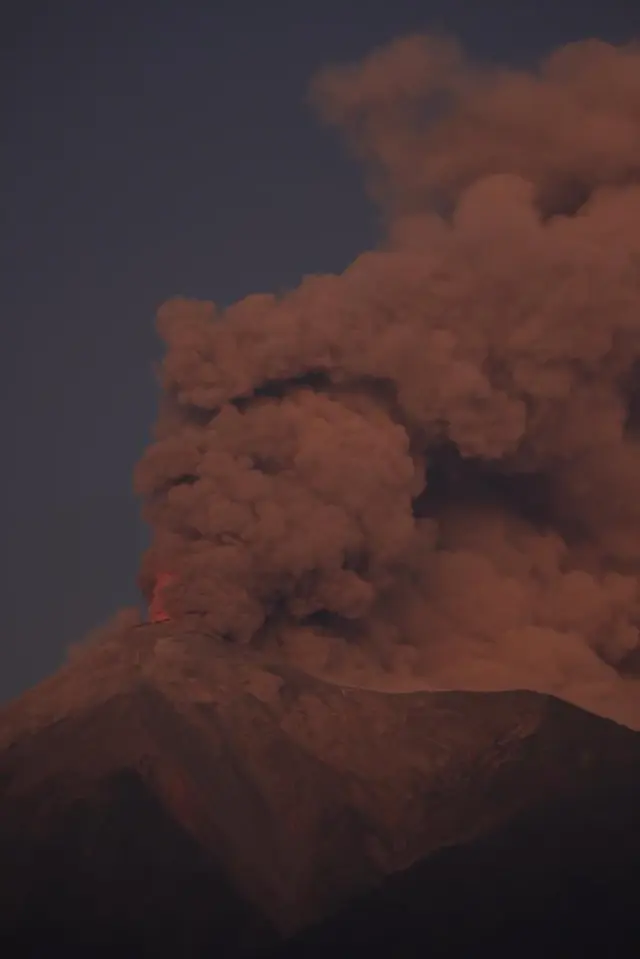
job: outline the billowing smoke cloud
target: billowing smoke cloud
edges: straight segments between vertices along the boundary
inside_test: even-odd
[[[313,99],[325,121],[340,126],[368,169],[372,189],[389,218],[385,246],[361,256],[340,276],[310,276],[285,296],[255,295],[221,311],[212,303],[177,298],[161,308],[157,326],[168,347],[162,370],[164,397],[156,438],[140,462],[135,481],[155,536],[140,577],[147,593],[161,571],[175,576],[164,597],[171,616],[197,615],[213,637],[259,647],[346,682],[398,689],[433,685],[491,688],[527,685],[611,709],[614,694],[623,720],[640,725],[640,687],[619,674],[639,651],[640,587],[640,47],[615,48],[597,41],[570,45],[554,53],[535,74],[474,65],[450,42],[415,36],[392,44],[353,66],[329,68],[314,80]]]

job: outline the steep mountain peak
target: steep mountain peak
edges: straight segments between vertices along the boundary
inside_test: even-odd
[[[238,954],[246,931],[252,944],[291,934],[328,915],[357,895],[445,846],[465,844],[525,812],[561,798],[578,802],[585,791],[640,768],[640,738],[636,733],[547,696],[529,692],[419,692],[394,695],[333,685],[282,664],[268,663],[255,652],[214,642],[189,624],[144,625],[82,651],[56,675],[4,709],[0,717],[0,890],[8,935],[32,942],[26,929],[41,927],[52,942],[60,930],[92,949],[92,930],[117,929],[120,942],[144,942],[159,936],[192,955],[178,931],[195,922],[197,942]],[[132,891],[138,910],[119,891],[123,876],[141,876],[152,861],[156,876],[153,889],[140,884]],[[212,892],[236,919],[226,925],[202,904]],[[191,890],[167,903],[168,890],[180,884]],[[79,896],[84,904],[81,922],[74,904]],[[161,907],[162,922],[152,919]]]

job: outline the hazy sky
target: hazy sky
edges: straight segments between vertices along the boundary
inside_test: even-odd
[[[146,537],[130,487],[130,472],[147,439],[156,404],[152,364],[160,356],[152,321],[157,306],[173,293],[200,296],[226,303],[251,292],[291,287],[304,273],[340,270],[377,238],[375,214],[364,197],[359,171],[348,162],[336,135],[319,127],[304,100],[310,75],[325,62],[355,58],[399,34],[441,26],[458,35],[473,54],[516,62],[529,61],[560,43],[593,35],[616,43],[640,34],[640,15],[628,0],[592,0],[575,5],[557,0],[438,0],[263,2],[171,0],[64,0],[59,4],[23,2],[3,30],[3,217],[1,302],[3,325],[1,416],[5,467],[2,474],[4,572],[0,605],[0,701],[16,694],[57,668],[68,645],[119,607],[137,602],[135,571]]]

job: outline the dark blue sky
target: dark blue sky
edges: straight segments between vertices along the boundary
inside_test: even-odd
[[[339,271],[377,238],[376,217],[364,196],[358,171],[348,162],[336,137],[318,126],[304,102],[310,75],[328,61],[354,58],[397,35],[435,25],[455,32],[475,55],[523,63],[565,41],[595,35],[618,43],[640,33],[640,10],[632,0],[484,0],[350,0],[246,2],[239,0],[85,0],[33,3],[23,0],[2,30],[3,122],[1,349],[2,483],[4,563],[0,602],[0,702],[56,669],[68,645],[119,607],[136,602],[135,571],[146,537],[131,490],[131,470],[149,435],[156,405],[152,364],[161,354],[152,323],[157,305],[173,294],[196,295],[226,303],[251,292],[289,287],[307,272]]]

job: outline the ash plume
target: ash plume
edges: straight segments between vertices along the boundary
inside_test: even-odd
[[[147,594],[161,573],[172,574],[163,599],[172,618],[196,615],[213,638],[256,646],[347,683],[397,688],[538,688],[610,711],[615,697],[625,722],[640,725],[640,692],[624,669],[639,651],[640,587],[640,46],[615,47],[594,40],[556,50],[534,73],[473,64],[452,41],[420,36],[397,41],[357,64],[327,68],[312,84],[312,99],[325,122],[338,126],[366,166],[372,191],[387,216],[388,233],[380,248],[363,254],[339,276],[310,276],[287,295],[253,295],[223,310],[208,302],[177,298],[160,308],[157,327],[168,348],[162,367],[163,400],[155,438],[136,470],[136,486],[154,537],[140,574]]]

